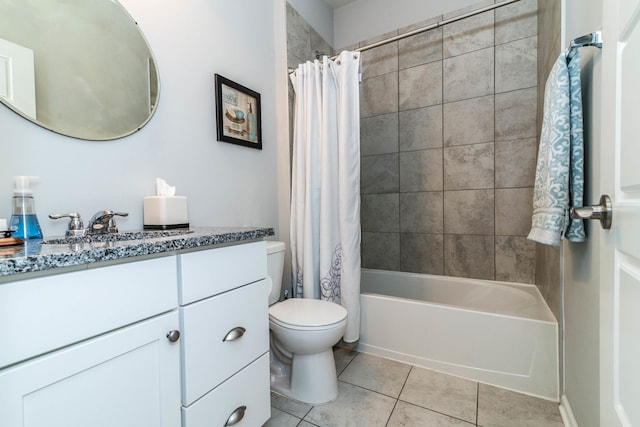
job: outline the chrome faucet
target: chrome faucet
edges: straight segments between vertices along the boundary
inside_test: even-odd
[[[116,212],[108,210],[103,210],[95,213],[90,220],[89,224],[87,229],[89,234],[115,233],[119,233],[115,222],[115,216],[120,216],[124,217],[128,216],[128,213],[120,212]]]
[[[65,234],[66,237],[83,237],[89,234],[97,234],[118,233],[115,221],[114,216],[120,216],[124,217],[128,216],[128,213],[116,212],[108,210],[102,210],[95,213],[89,222],[89,226],[85,229],[79,213],[75,212],[67,214],[50,214],[49,218],[53,219],[70,218],[69,226]]]

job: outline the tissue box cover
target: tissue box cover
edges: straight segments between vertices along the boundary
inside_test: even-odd
[[[162,229],[185,228],[189,228],[187,200],[187,197],[181,196],[148,196],[144,198],[144,229]]]

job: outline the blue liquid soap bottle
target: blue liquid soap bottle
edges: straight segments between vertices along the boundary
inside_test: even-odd
[[[10,227],[13,237],[18,237],[26,240],[31,239],[41,239],[43,236],[35,211],[35,204],[32,191],[29,183],[37,177],[25,176],[16,176],[12,204],[12,215],[10,221]]]

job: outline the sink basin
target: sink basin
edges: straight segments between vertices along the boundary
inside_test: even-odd
[[[95,234],[87,235],[83,237],[70,237],[50,238],[42,240],[40,244],[74,244],[81,243],[104,242],[139,240],[158,238],[162,238],[178,236],[192,233],[193,231],[186,229],[177,229],[175,230],[150,230],[132,231],[115,233]]]

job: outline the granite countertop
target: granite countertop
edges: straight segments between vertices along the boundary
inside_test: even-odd
[[[122,232],[129,236],[130,240],[116,240],[107,236],[92,236],[82,239],[74,239],[73,243],[61,243],[63,238],[44,238],[51,243],[44,244],[39,240],[27,241],[24,246],[0,248],[0,278],[6,279],[10,276],[25,273],[46,271],[64,267],[79,266],[102,261],[112,261],[147,255],[160,254],[201,247],[211,247],[261,239],[275,234],[273,228],[221,227],[191,227],[189,231],[145,232]]]

